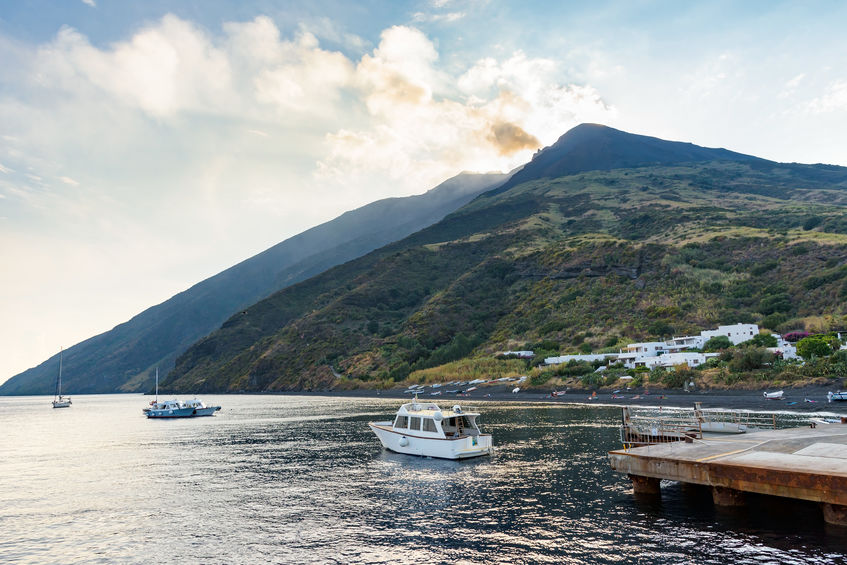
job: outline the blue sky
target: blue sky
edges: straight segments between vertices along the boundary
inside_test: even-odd
[[[0,222],[0,301],[1,381],[86,338],[106,330],[199,281],[294,234],[375,199],[420,193],[463,170],[509,170],[580,122],[599,122],[632,132],[726,148],[780,161],[847,163],[847,33],[847,5],[839,2],[515,2],[497,1],[355,2],[45,0],[0,3]]]

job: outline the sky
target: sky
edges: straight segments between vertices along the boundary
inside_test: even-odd
[[[634,133],[729,149],[779,161],[847,165],[847,2],[604,1],[568,2],[485,0],[372,1],[184,0],[11,0],[0,3],[0,356],[0,382],[89,337],[105,331],[202,280],[285,239],[357,207],[382,198],[418,194],[463,171],[508,171],[579,123],[594,121]]]

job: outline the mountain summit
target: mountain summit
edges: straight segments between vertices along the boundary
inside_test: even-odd
[[[555,178],[590,171],[599,171],[646,166],[713,161],[764,161],[759,158],[719,148],[707,148],[684,142],[668,141],[653,137],[629,133],[599,124],[584,123],[573,128],[560,137],[554,144],[537,152],[531,161],[501,187],[486,194],[491,195],[498,194],[525,182],[546,178]]]

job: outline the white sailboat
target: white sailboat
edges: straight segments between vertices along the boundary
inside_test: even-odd
[[[59,371],[57,379],[56,390],[54,395],[54,399],[52,403],[53,408],[63,408],[70,407],[72,403],[71,398],[62,395],[61,392],[62,364],[62,349],[60,349],[60,362]]]

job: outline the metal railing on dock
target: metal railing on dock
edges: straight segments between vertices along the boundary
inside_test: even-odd
[[[684,409],[650,408],[639,408],[623,407],[622,422],[620,429],[621,441],[625,449],[642,446],[681,441],[692,441],[703,437],[699,422],[693,410]]]
[[[701,409],[699,401],[692,409],[658,407],[660,408],[623,407],[620,435],[621,441],[625,449],[642,446],[683,441],[689,442],[703,438],[703,434],[738,434],[760,429],[777,429],[777,419],[775,414],[731,410],[709,409]]]

